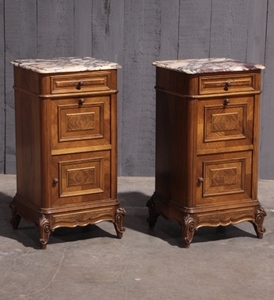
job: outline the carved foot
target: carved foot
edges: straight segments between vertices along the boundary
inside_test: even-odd
[[[12,217],[10,221],[10,222],[12,225],[13,229],[18,229],[19,224],[21,219],[21,217],[18,213],[17,215],[16,203],[14,199],[10,204],[9,206],[11,210]]]
[[[122,238],[124,231],[126,230],[124,226],[123,225],[124,221],[124,217],[126,213],[125,209],[120,207],[116,209],[115,220],[114,224],[117,235],[118,238]]]
[[[48,219],[44,216],[46,215],[41,215],[40,219],[39,220],[39,224],[38,228],[40,235],[40,248],[42,249],[46,249],[47,244],[49,239],[50,233],[50,225]]]
[[[251,222],[253,225],[258,238],[261,239],[263,238],[263,234],[264,234],[266,230],[263,226],[264,219],[267,214],[266,213],[264,209],[260,206],[259,206],[256,213],[255,218],[255,222]]]
[[[185,248],[189,248],[190,247],[190,243],[192,242],[195,231],[195,222],[192,216],[188,214],[184,216],[182,230],[182,236],[185,247]]]
[[[146,206],[148,207],[149,211],[149,217],[147,219],[148,224],[149,222],[149,227],[152,228],[154,227],[157,220],[159,216],[159,215],[160,214],[156,213],[155,208],[153,197],[153,195],[147,202]]]

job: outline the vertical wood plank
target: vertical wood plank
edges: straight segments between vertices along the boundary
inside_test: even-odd
[[[250,0],[249,3],[248,15],[247,34],[246,56],[245,60],[250,62],[264,64],[265,44],[265,40],[266,36],[265,35],[266,31],[267,3],[269,1],[254,1]]]
[[[93,0],[92,13],[92,53],[93,57],[119,63],[123,68],[124,58],[124,0],[117,0],[113,1],[109,0]],[[122,160],[122,117],[123,81],[123,69],[117,69],[118,77],[118,91],[119,89],[118,98],[118,162],[121,162]],[[118,163],[118,174],[122,174],[121,164]]]
[[[38,1],[38,58],[48,58],[64,56],[74,56],[74,1],[56,0],[49,0],[45,1]]]
[[[179,58],[202,58],[209,57],[210,31],[211,5],[210,6],[211,1],[186,0],[184,1],[180,1],[180,13],[179,36]]]
[[[124,56],[125,56],[123,72],[124,78],[123,120],[123,158],[122,165],[125,175],[154,175],[154,169],[155,161],[154,157],[155,149],[155,93],[154,89],[155,81],[155,68],[150,64],[159,57],[160,42],[161,38],[160,34],[161,12],[161,1],[132,1],[125,1],[125,25]]]
[[[94,57],[120,63],[124,62],[123,61],[123,52],[124,30],[124,0],[118,0],[114,1],[108,0],[93,0],[92,17],[92,27],[93,37],[92,41],[93,53]]]
[[[249,1],[248,21],[247,42],[246,56],[246,60],[251,62],[264,64],[265,54],[266,29],[267,25],[267,15],[268,1]],[[269,175],[269,163],[274,167],[274,160],[271,161],[270,155],[266,156],[264,151],[268,151],[268,148],[264,148],[269,139],[267,136],[270,132],[264,130],[269,126],[268,122],[269,118],[268,116],[269,112],[268,109],[271,109],[271,103],[272,99],[267,95],[272,85],[269,86],[269,76],[272,76],[268,72],[269,65],[267,65],[266,73],[262,70],[262,88],[263,92],[261,98],[261,107],[260,130],[260,148],[262,148],[262,151],[260,151],[259,160],[259,178],[274,178],[274,171]],[[274,36],[268,36],[266,41],[273,41]],[[274,144],[267,146],[274,150]],[[268,87],[265,89],[264,81]],[[272,120],[272,126],[274,126],[274,122]],[[269,63],[267,58],[267,64]],[[265,80],[265,74],[267,75]],[[266,90],[267,94],[264,94]]]
[[[92,0],[80,0],[75,1],[75,5],[74,12],[75,15],[74,20],[74,48],[75,56],[92,56],[92,21],[91,17],[92,13]]]
[[[210,57],[228,57],[245,61],[246,57],[247,40],[248,26],[248,22],[249,0],[244,0],[240,1],[234,0],[227,1],[223,0],[212,0],[211,34],[210,39]]]
[[[179,45],[178,41],[179,33],[179,24],[180,0],[172,0],[170,1],[162,1],[161,12],[161,22],[160,24],[161,28],[161,32],[160,34],[161,38],[159,46],[160,47],[160,51],[159,55],[158,60],[162,60],[177,59],[178,57],[178,53]]]
[[[5,144],[6,160],[6,165],[5,169],[6,173],[14,173],[16,168],[15,165],[16,158],[15,157],[15,129],[14,106],[13,75],[13,70],[10,61],[21,58],[32,58],[36,56],[36,14],[36,0],[16,0],[14,1],[5,1],[5,39],[6,43],[5,48],[6,48],[5,59],[5,76],[6,80],[5,84],[6,94],[6,102],[5,106],[6,114],[6,130],[5,134],[6,138]]]
[[[274,100],[273,102],[274,86],[273,82],[274,74],[274,62],[273,58],[274,54],[274,30],[273,32],[274,24],[274,2],[269,0],[268,3],[267,26],[266,40],[265,49],[265,64],[266,68],[264,72],[263,93],[263,99],[261,107],[261,135],[260,142],[261,146],[260,151],[260,169],[259,174],[260,178],[269,179],[274,179],[274,136],[273,132],[274,124]]]
[[[4,28],[4,4],[3,0],[0,0],[0,173],[4,173],[5,150],[5,142],[4,144],[5,138],[5,53],[4,48],[5,50]]]

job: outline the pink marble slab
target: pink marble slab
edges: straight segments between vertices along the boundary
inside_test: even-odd
[[[262,65],[239,61],[228,58],[206,58],[204,59],[193,59],[173,60],[157,61],[153,62],[154,66],[168,69],[175,70],[179,72],[183,72],[189,74],[209,73],[216,72],[220,72],[243,71],[247,71],[261,69],[266,68]]]
[[[15,60],[11,62],[12,65],[26,69],[32,70],[32,71],[40,73],[50,73],[71,72],[100,70],[115,69],[122,68],[118,63],[106,61],[90,57],[58,57],[60,58],[44,59],[29,59]]]

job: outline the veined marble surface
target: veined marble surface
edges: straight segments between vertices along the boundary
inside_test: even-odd
[[[115,69],[121,68],[121,66],[117,63],[102,60],[90,57],[58,57],[60,58],[44,59],[29,59],[15,60],[11,62],[12,65],[40,73],[49,73],[70,72],[75,72],[100,70]]]
[[[207,58],[205,59],[193,59],[175,60],[157,61],[153,62],[153,66],[174,70],[189,74],[209,73],[216,72],[244,71],[262,69],[266,68],[262,65],[239,61],[228,58]]]

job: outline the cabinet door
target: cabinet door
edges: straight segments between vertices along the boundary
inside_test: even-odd
[[[220,204],[236,201],[239,203],[244,200],[251,199],[252,195],[251,182],[252,184],[252,151],[245,151],[241,152],[229,153],[224,154],[204,155],[198,157],[197,168],[197,205]]]
[[[66,149],[110,144],[110,96],[102,96],[98,97],[80,97],[60,99],[51,101],[51,120],[52,150],[59,150]]]
[[[73,204],[83,202],[91,202],[96,200],[109,199],[110,197],[111,184],[116,184],[115,182],[111,182],[110,177],[110,151],[97,151],[90,153],[75,154],[67,155],[58,155],[52,157],[52,166],[51,170],[52,178],[52,193],[53,205]]]
[[[223,152],[228,147],[251,146],[253,143],[254,121],[253,123],[254,106],[253,102],[255,97],[251,96],[244,96],[242,97],[225,97],[214,99],[202,100],[198,101],[198,130],[197,134],[198,140],[198,153],[204,153],[221,150]]]

